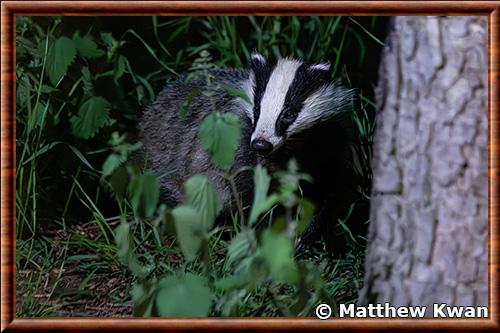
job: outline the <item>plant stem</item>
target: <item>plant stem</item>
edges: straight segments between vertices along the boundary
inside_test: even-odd
[[[243,207],[241,202],[241,198],[239,197],[236,184],[233,176],[229,175],[231,176],[227,177],[232,189],[233,195],[235,199],[237,207],[242,223],[243,226],[246,226],[246,219],[244,214]]]
[[[75,187],[76,185],[75,181],[73,181],[68,198],[65,205],[62,215],[62,216],[63,221],[66,215],[67,211],[70,201],[74,192]],[[80,165],[75,176],[75,179],[77,179],[81,170],[82,166]]]

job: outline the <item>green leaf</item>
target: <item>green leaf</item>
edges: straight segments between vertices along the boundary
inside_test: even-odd
[[[230,268],[236,264],[240,264],[243,260],[253,255],[257,247],[256,237],[254,229],[245,229],[238,233],[231,241],[228,247],[227,255],[225,265]]]
[[[121,77],[122,77],[125,72],[127,59],[123,56],[120,55],[116,63],[115,70],[113,75],[113,79],[116,84]]]
[[[145,266],[140,263],[137,258],[134,252],[132,239],[130,231],[130,224],[126,222],[121,222],[119,226],[114,230],[115,237],[115,241],[117,245],[117,255],[120,259],[129,269],[132,273],[134,275],[141,279],[146,277],[153,268],[150,266]]]
[[[27,101],[29,100],[30,94],[33,88],[29,79],[19,67],[17,70],[18,72],[16,76],[17,83],[16,92],[17,102],[18,108],[20,108],[26,105]],[[42,86],[41,92],[44,93],[43,88],[47,86],[44,86],[46,85]]]
[[[220,289],[226,291],[226,292],[230,290],[244,287],[252,277],[247,275],[239,274],[235,275],[234,275],[227,277],[226,277],[219,279],[214,282],[214,286],[218,289]]]
[[[67,37],[62,37],[58,38],[55,42],[50,45],[47,56],[47,60],[46,64],[47,68],[47,72],[49,79],[53,86],[56,86],[60,80],[66,73],[69,66],[73,61],[76,55],[76,49],[73,40]]]
[[[239,119],[237,115],[229,113],[223,113],[215,112],[206,117],[199,126],[198,136],[203,146],[217,164],[227,169],[231,166],[234,160],[236,150],[239,144],[241,131]]]
[[[71,145],[67,145],[80,160],[83,163],[90,168],[90,169],[95,170],[90,163],[79,150],[75,147]]]
[[[159,212],[158,217],[155,224],[160,226],[160,230],[163,235],[172,236],[176,236],[176,231],[174,218],[172,214],[172,210],[167,208],[166,204],[161,204],[158,211]]]
[[[102,168],[103,176],[105,177],[112,174],[114,170],[118,168],[121,164],[123,162],[123,158],[120,155],[112,153],[114,154],[109,155],[103,164]]]
[[[28,119],[28,132],[30,132],[34,129],[35,129],[42,124],[43,124],[47,114],[49,106],[49,104],[45,104],[43,101],[39,101],[35,106],[33,110],[33,116]]]
[[[159,200],[160,190],[160,185],[156,176],[148,172],[147,173],[134,177],[128,187],[128,195],[135,214],[140,218],[147,218],[152,216],[156,209]]]
[[[202,217],[199,211],[194,207],[186,205],[181,205],[172,210],[172,214],[175,224],[177,237],[180,243],[181,250],[188,261],[191,261],[195,259],[206,237],[202,221]]]
[[[279,201],[278,195],[274,194],[268,197],[267,195],[269,188],[271,179],[267,172],[265,168],[260,165],[256,165],[254,172],[254,199],[249,217],[249,221],[250,225],[254,224],[262,213],[267,211],[275,204]]]
[[[279,216],[275,218],[271,226],[271,228],[274,232],[279,233],[284,232],[286,231],[288,226],[287,223],[287,222],[284,216]]]
[[[117,253],[118,257],[122,259],[126,258],[131,250],[130,235],[130,224],[126,222],[122,222],[115,230],[115,241],[117,245],[118,249]]]
[[[82,79],[84,87],[84,93],[85,97],[89,97],[93,95],[93,91],[94,91],[92,79],[90,72],[88,68],[89,67],[83,67],[82,70]]]
[[[264,231],[262,238],[262,242],[260,250],[260,253],[267,265],[272,277],[278,282],[287,282],[294,283],[299,279],[297,267],[293,255],[294,251],[292,243],[285,233],[277,233],[270,229]]]
[[[384,43],[379,39],[375,36],[363,26],[355,20],[353,18],[349,17],[349,20],[356,24],[358,26],[368,35],[376,42],[383,47],[384,45]]]
[[[40,90],[42,93],[46,93],[49,94],[57,91],[57,89],[49,86],[47,85],[42,85]]]
[[[106,53],[104,51],[99,49],[92,36],[88,35],[81,37],[78,34],[72,38],[79,54],[83,57],[92,58],[90,59],[101,57]]]
[[[213,298],[213,294],[207,285],[207,281],[205,278],[189,273],[178,276],[166,276],[159,281],[156,302],[159,316],[180,317],[205,317],[208,315]]]
[[[76,255],[68,256],[66,259],[66,261],[73,261],[90,260],[94,260],[99,259],[99,255],[95,254],[82,254],[80,255]]]
[[[113,172],[110,179],[111,185],[116,196],[119,200],[122,200],[125,196],[128,185],[130,180],[130,176],[126,168],[122,166],[123,167],[119,167],[115,170]]]
[[[311,222],[313,218],[315,206],[314,205],[311,201],[303,198],[299,200],[299,219],[297,223],[297,231],[299,234],[305,231],[305,230],[309,225]]]
[[[100,36],[102,40],[109,49],[111,49],[117,46],[118,44],[118,43],[114,38],[111,32],[102,32],[100,35]]]
[[[81,138],[86,139],[94,136],[100,128],[108,124],[110,120],[109,115],[110,103],[105,98],[98,96],[92,96],[80,106],[79,111],[75,116],[71,117],[70,121],[74,135]]]
[[[154,284],[148,281],[138,284],[133,286],[130,292],[134,306],[134,315],[143,317],[147,317],[152,315],[152,311],[154,303],[154,297],[156,294],[156,289]]]
[[[196,209],[197,209],[201,216],[204,230],[208,232],[213,226],[215,219],[223,207],[217,192],[206,176],[196,175],[189,178],[184,184],[185,194],[185,202]]]

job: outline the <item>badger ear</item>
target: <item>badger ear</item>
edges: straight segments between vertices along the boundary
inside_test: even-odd
[[[310,65],[309,68],[312,71],[326,71],[326,72],[330,71],[331,66],[329,62],[323,62],[325,63],[321,63]]]
[[[267,61],[267,59],[261,54],[256,51],[253,51],[251,54],[251,66],[255,71],[255,69],[263,66],[266,65]]]

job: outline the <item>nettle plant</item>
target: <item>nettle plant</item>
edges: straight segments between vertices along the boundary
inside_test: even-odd
[[[101,146],[114,131],[124,131],[126,127],[125,119],[130,119],[131,109],[124,101],[127,96],[141,104],[148,104],[153,99],[145,91],[152,90],[146,80],[133,72],[127,58],[120,53],[126,42],[121,38],[116,40],[110,32],[97,32],[92,27],[83,29],[79,24],[71,24],[68,17],[32,17],[18,16],[16,20],[16,129],[17,161],[16,174],[17,232],[23,239],[36,235],[37,222],[41,214],[50,215],[39,207],[56,206],[57,200],[65,200],[64,209],[56,215],[65,225],[76,188],[90,192],[92,187],[77,177],[84,173],[92,180],[101,176],[99,170],[93,166],[108,149]],[[123,161],[128,151],[122,138],[119,155]],[[131,79],[134,84],[129,91],[122,88],[124,78]],[[88,201],[85,205],[94,207],[90,195],[84,194]],[[61,198],[65,192],[70,193],[66,198]],[[103,227],[102,231],[106,236],[107,228]],[[99,220],[104,223],[104,217],[99,216]],[[51,157],[57,156],[56,163]]]
[[[43,204],[39,203],[40,198],[50,198],[56,190],[53,184],[46,181],[50,169],[48,159],[43,158],[57,150],[75,156],[85,165],[93,169],[84,154],[85,147],[76,145],[76,141],[94,136],[101,128],[110,124],[110,104],[105,97],[94,95],[93,79],[97,73],[89,71],[89,64],[103,58],[104,68],[111,69],[115,66],[114,55],[111,51],[107,52],[96,43],[92,35],[75,31],[70,35],[60,36],[61,18],[50,18],[47,27],[37,24],[31,17],[18,16],[16,20],[16,130],[17,163],[16,172],[17,236],[24,239],[35,236],[37,232],[39,215]],[[64,222],[73,191],[71,189],[64,209],[59,217]],[[72,183],[74,179],[68,179],[68,183]],[[61,158],[62,163],[68,161]],[[70,148],[63,151],[62,147]]]
[[[259,165],[254,168],[254,197],[250,207],[243,207],[233,182],[240,169],[231,174],[230,170],[241,135],[239,119],[236,115],[213,110],[212,114],[204,119],[198,130],[198,139],[214,161],[220,166],[232,187],[238,211],[233,217],[233,227],[217,225],[216,220],[222,209],[221,201],[216,190],[207,177],[201,174],[192,176],[184,184],[184,202],[173,209],[159,203],[160,189],[158,178],[146,171],[142,173],[130,165],[117,165],[113,171],[108,167],[123,159],[117,148],[105,163],[103,173],[110,176],[105,178],[114,190],[122,211],[122,221],[115,234],[119,257],[137,279],[131,291],[135,314],[141,316],[164,316],[191,317],[213,315],[244,315],[245,310],[251,315],[259,314],[267,304],[276,310],[276,315],[292,316],[309,315],[320,300],[330,301],[320,267],[313,263],[296,260],[294,250],[295,241],[312,219],[313,205],[299,195],[300,191],[299,182],[310,178],[306,175],[299,173],[295,161],[290,161],[288,169],[274,175],[279,184],[276,191],[270,193],[271,177],[265,168]],[[187,78],[202,75],[208,84],[212,84],[210,74],[209,55],[204,52],[192,67],[195,72]],[[173,249],[173,243],[178,244],[182,257],[157,255],[163,247]],[[157,250],[147,249],[144,238],[150,233],[154,240]],[[283,216],[269,218],[269,211],[276,211],[276,206],[282,206]],[[127,206],[133,210],[134,221],[127,221]],[[222,235],[229,232],[230,238],[223,247]],[[268,227],[255,227],[266,218],[269,222]],[[115,148],[123,143],[115,140]]]

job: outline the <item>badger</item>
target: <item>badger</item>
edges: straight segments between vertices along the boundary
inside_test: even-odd
[[[139,122],[139,138],[143,145],[142,154],[148,168],[160,177],[162,201],[173,206],[183,201],[183,184],[191,175],[202,174],[208,176],[220,195],[225,211],[231,210],[235,203],[232,189],[221,168],[214,163],[197,138],[197,128],[205,117],[215,110],[232,113],[238,116],[242,127],[240,144],[235,153],[235,159],[230,171],[247,170],[260,163],[271,172],[286,169],[288,161],[293,157],[297,162],[301,171],[311,176],[314,181],[301,184],[302,194],[316,205],[316,214],[308,229],[302,235],[298,247],[302,247],[335,228],[336,212],[335,208],[346,192],[352,169],[350,165],[353,137],[351,112],[356,108],[357,98],[356,90],[348,88],[338,81],[331,81],[330,63],[326,62],[310,64],[296,59],[286,58],[268,59],[258,52],[252,52],[249,69],[224,68],[211,70],[211,83],[207,84],[206,80],[181,78],[166,84],[155,101],[144,112]],[[236,187],[241,200],[249,204],[253,192],[251,171],[242,171],[236,178]],[[248,98],[233,95],[221,86],[243,90]],[[185,112],[181,112],[183,104],[189,99],[190,103]],[[193,96],[192,91],[202,92]]]

